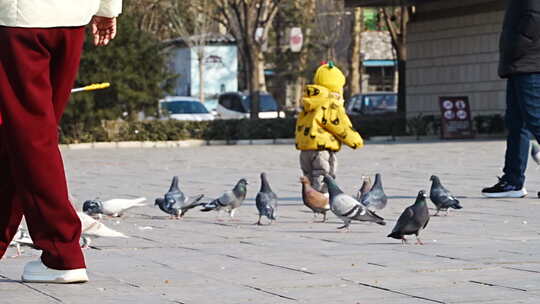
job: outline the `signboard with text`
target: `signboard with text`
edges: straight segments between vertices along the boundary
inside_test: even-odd
[[[439,98],[439,103],[441,111],[441,138],[446,139],[462,139],[474,137],[471,118],[469,100],[467,96],[444,96]]]

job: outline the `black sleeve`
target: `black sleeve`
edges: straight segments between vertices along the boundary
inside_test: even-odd
[[[540,1],[536,0],[525,0],[524,6],[521,14],[520,15],[520,20],[518,26],[518,30],[519,34],[532,41],[537,41],[540,37]]]

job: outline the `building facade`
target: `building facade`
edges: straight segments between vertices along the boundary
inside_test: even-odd
[[[454,1],[432,0],[409,1],[413,8],[413,14],[408,25],[407,38],[408,55],[407,64],[407,116],[426,115],[433,114],[440,115],[439,96],[468,96],[470,104],[472,116],[480,115],[503,114],[505,107],[505,82],[497,76],[498,56],[498,39],[502,24],[505,0],[470,0]],[[346,3],[351,6],[386,6],[399,5],[400,1],[384,0],[350,0]]]
[[[213,34],[208,36],[204,46],[203,66],[204,89],[205,101],[216,100],[218,95],[225,92],[238,91],[238,57],[236,44],[232,38],[225,35]],[[171,48],[172,54],[170,64],[171,71],[178,75],[174,88],[174,94],[178,96],[188,96],[199,97],[199,88],[201,81],[199,68],[200,64],[198,56],[196,52],[196,47],[190,47],[185,43],[183,39],[175,39],[166,42]]]

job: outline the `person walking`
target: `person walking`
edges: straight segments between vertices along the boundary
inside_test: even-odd
[[[332,178],[336,178],[337,167],[338,163],[336,154],[341,148],[343,143],[354,149],[361,148],[364,144],[361,135],[355,131],[345,111],[343,97],[343,88],[347,82],[341,70],[331,61],[322,65],[316,70],[313,81],[314,83],[306,86],[302,100],[302,109],[297,118],[295,129],[295,141],[296,149],[300,151],[299,159],[302,172],[310,181],[313,188],[320,192],[328,193],[327,187],[323,182],[324,176],[329,174]]]
[[[504,169],[504,174],[494,186],[482,189],[482,194],[487,197],[525,197],[527,192],[524,186],[531,132],[536,141],[540,141],[540,1],[534,0],[520,0],[518,1],[507,1],[507,5],[500,40],[500,57],[498,73],[500,77],[507,79],[507,88],[505,121],[508,133]]]
[[[27,282],[67,283],[88,281],[84,257],[79,244],[81,223],[69,199],[62,158],[58,146],[57,127],[67,102],[76,77],[85,36],[85,26],[90,22],[95,45],[105,45],[116,36],[116,18],[121,12],[122,0],[93,0],[81,1],[59,0],[0,0],[0,226],[0,258],[4,255],[19,226],[24,214],[30,235],[36,247],[42,250],[41,259],[26,264],[21,279]]]

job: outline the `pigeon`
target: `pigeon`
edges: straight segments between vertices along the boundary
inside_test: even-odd
[[[77,212],[81,222],[81,227],[82,229],[81,236],[83,243],[82,248],[88,248],[91,242],[90,237],[115,237],[128,238],[125,234],[114,230],[106,226],[102,223],[96,220],[90,216],[83,212]]]
[[[312,210],[315,217],[318,213],[323,214],[323,218],[322,222],[325,222],[327,217],[325,213],[330,210],[329,199],[327,196],[313,188],[310,181],[306,176],[300,177],[300,182],[302,185],[302,198],[305,205]]]
[[[261,225],[261,217],[265,216],[272,222],[276,220],[277,207],[278,199],[276,194],[272,190],[269,184],[265,173],[264,172],[260,174],[261,180],[261,187],[259,192],[256,197],[256,206],[259,212],[259,217],[257,225]]]
[[[237,183],[233,189],[224,193],[218,198],[208,203],[205,203],[200,211],[207,212],[212,210],[219,211],[224,208],[229,214],[231,219],[232,219],[237,208],[241,205],[245,198],[247,193],[247,187],[248,183],[245,178],[241,178]]]
[[[383,218],[377,215],[368,209],[354,198],[346,194],[338,187],[333,178],[325,174],[324,181],[328,186],[330,197],[330,208],[334,214],[344,221],[344,225],[338,228],[339,229],[348,228],[352,220],[374,222],[380,225],[384,225],[386,224]]]
[[[382,184],[381,176],[378,172],[375,176],[375,180],[373,185],[369,191],[361,196],[360,201],[366,207],[371,210],[380,210],[386,207],[387,201],[387,197],[384,192]]]
[[[34,249],[38,249],[34,244],[31,238],[26,230],[19,227],[13,239],[9,245],[11,247],[15,247],[17,251],[17,254],[12,257],[17,257],[21,255],[22,253],[21,247],[29,247]]]
[[[102,214],[113,217],[121,217],[126,210],[136,207],[147,206],[141,203],[147,200],[144,196],[136,199],[113,199],[105,201],[102,201],[98,199],[90,200],[85,201],[83,205],[83,212],[91,216],[95,216],[96,215],[101,216]]]
[[[164,198],[156,198],[154,206],[157,205],[162,211],[170,215],[171,220],[173,218],[180,219],[185,215],[187,211],[203,204],[199,201],[204,197],[203,193],[192,198],[187,196],[179,189],[178,182],[178,177],[174,175],[169,191],[164,194]]]
[[[419,237],[420,232],[427,227],[430,217],[426,201],[426,195],[424,190],[420,190],[417,196],[415,203],[405,209],[398,219],[395,226],[392,231],[387,237],[389,237],[402,240],[402,243],[407,243],[405,235],[415,234],[417,239],[417,244],[423,245]]]
[[[356,199],[359,201],[361,201],[362,196],[368,192],[370,192],[369,191],[371,187],[371,178],[368,176],[362,176],[362,180],[363,180],[361,187],[358,191],[356,195]]]
[[[531,146],[531,156],[534,161],[539,165],[540,165],[540,148],[538,144],[534,142],[532,142]]]
[[[430,179],[432,181],[432,185],[430,191],[430,199],[436,207],[437,211],[434,216],[438,215],[439,211],[445,211],[448,216],[448,208],[458,209],[462,209],[460,203],[447,189],[443,187],[438,176],[432,175]]]

